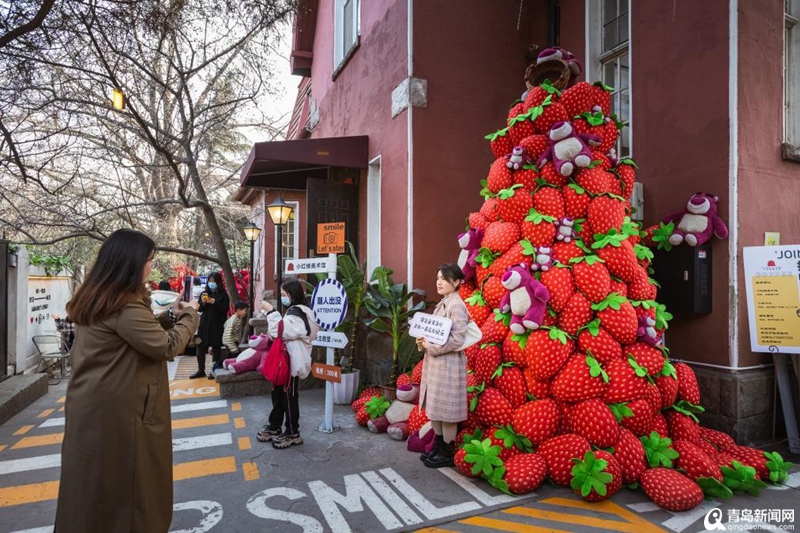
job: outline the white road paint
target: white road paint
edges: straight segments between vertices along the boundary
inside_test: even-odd
[[[0,475],[43,469],[60,467],[61,454],[50,455],[11,460],[0,461]]]
[[[519,500],[528,499],[535,497],[534,492],[524,496],[513,496],[502,494],[495,496],[490,495],[475,485],[474,480],[463,475],[451,468],[439,468],[438,471],[450,479],[479,501],[483,505],[489,507],[514,502]]]
[[[306,494],[298,490],[285,487],[277,487],[262,491],[252,496],[247,502],[246,507],[250,513],[260,518],[290,523],[301,527],[304,533],[324,533],[324,528],[321,523],[312,517],[296,513],[274,509],[266,505],[266,501],[270,498],[277,497],[283,497],[293,501],[306,497]],[[274,525],[270,524],[263,530],[268,531],[273,530]]]
[[[198,500],[189,502],[175,503],[173,506],[173,512],[179,512],[188,510],[201,511],[203,518],[197,526],[190,529],[173,530],[169,533],[205,533],[209,531],[221,521],[223,517],[223,509],[221,504],[214,501]]]
[[[643,502],[631,504],[627,504],[627,507],[637,513],[651,512],[652,511],[662,510],[662,508],[658,505],[653,502],[647,501],[648,502]]]
[[[18,530],[10,533],[53,533],[54,529],[54,526],[47,526],[46,527],[34,528],[32,529]]]
[[[429,520],[434,520],[472,511],[480,509],[481,505],[476,502],[472,501],[452,505],[440,508],[436,507],[391,468],[380,469],[380,473],[385,477]]]
[[[309,488],[330,528],[333,533],[351,533],[351,529],[341,512],[339,506],[351,513],[364,511],[364,504],[378,519],[386,530],[398,529],[404,526],[369,486],[358,474],[344,476],[345,493],[341,494],[322,481],[313,481],[308,483]]]
[[[379,495],[392,507],[399,517],[405,521],[406,525],[420,524],[424,521],[403,501],[397,493],[388,486],[384,480],[373,471],[361,472],[361,476],[365,478],[372,486]]]
[[[676,532],[682,532],[692,524],[697,521],[705,517],[708,512],[721,505],[716,501],[704,501],[693,509],[676,513],[670,511],[666,511],[673,515],[673,517],[660,524]]]
[[[228,445],[232,444],[232,437],[231,433],[218,433],[220,434],[215,434],[186,438],[173,439],[173,451],[175,452]]]
[[[228,404],[227,400],[217,400],[213,401],[201,402],[171,406],[171,413],[176,413],[225,408],[227,408]],[[53,417],[46,420],[37,427],[41,428],[65,426],[65,417]]]

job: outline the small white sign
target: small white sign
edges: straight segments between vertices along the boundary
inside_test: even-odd
[[[319,331],[316,337],[311,343],[316,346],[335,348],[341,349],[345,347],[349,342],[347,337],[343,332],[323,331]]]
[[[337,271],[335,263],[331,269],[332,259],[330,255],[326,257],[322,257],[302,259],[292,259],[286,261],[284,275],[290,275],[333,272]]]
[[[409,335],[416,338],[423,337],[431,343],[438,345],[444,345],[447,341],[452,325],[452,320],[448,318],[437,316],[421,312],[414,314],[409,322],[410,327],[409,331]]]
[[[319,282],[312,295],[312,308],[315,314],[317,323],[324,330],[333,330],[343,321],[348,307],[348,302],[346,292],[342,284],[334,278],[327,278]]]

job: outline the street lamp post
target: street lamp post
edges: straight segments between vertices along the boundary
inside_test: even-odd
[[[249,290],[249,318],[253,318],[254,310],[254,243],[258,240],[261,230],[257,225],[256,226],[251,220],[243,229],[246,238],[249,242],[250,246],[250,267]]]
[[[278,310],[282,312],[282,307],[280,299],[280,290],[282,285],[283,259],[283,244],[282,231],[283,227],[293,214],[293,209],[288,203],[287,205],[279,195],[273,202],[266,206],[266,208],[278,232],[277,255],[277,289],[276,297]]]

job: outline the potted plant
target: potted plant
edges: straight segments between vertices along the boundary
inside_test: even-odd
[[[366,262],[359,263],[352,243],[347,242],[348,254],[339,254],[337,268],[339,278],[346,292],[349,304],[348,319],[338,326],[337,330],[348,335],[348,346],[347,355],[342,357],[341,352],[337,349],[334,364],[341,367],[341,383],[334,383],[334,404],[349,405],[354,401],[359,389],[360,374],[359,370],[353,368],[353,363],[357,349],[360,327],[362,323],[361,316],[367,289],[366,278]]]
[[[406,283],[394,283],[391,277],[392,270],[379,265],[375,270],[368,286],[364,304],[371,316],[364,324],[376,331],[388,334],[392,340],[392,369],[389,384],[381,386],[385,394],[393,396],[394,388],[399,372],[400,359],[403,353],[415,348],[413,340],[408,335],[409,324],[408,319],[414,314],[425,309],[429,302],[422,300],[411,306],[411,300],[415,295],[424,298],[425,292],[419,289],[408,289]]]

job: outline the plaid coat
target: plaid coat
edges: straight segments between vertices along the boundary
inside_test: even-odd
[[[452,423],[467,420],[466,359],[464,352],[457,349],[464,343],[467,326],[470,319],[466,306],[456,291],[442,299],[434,310],[433,315],[446,317],[452,319],[452,327],[446,344],[439,346],[433,346],[425,353],[422,380],[420,387],[420,408],[425,408],[428,419]]]

